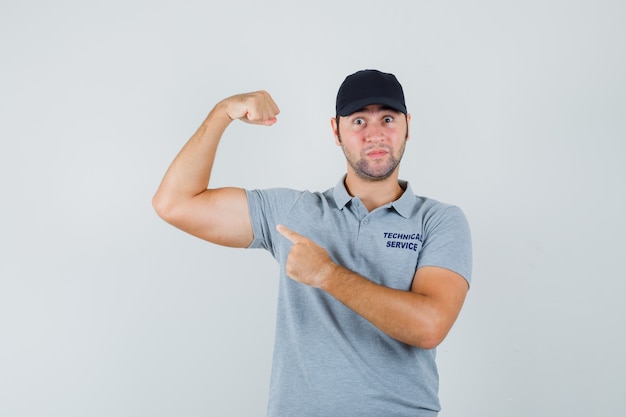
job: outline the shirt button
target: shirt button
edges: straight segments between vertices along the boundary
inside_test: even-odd
[[[367,225],[369,222],[369,221],[370,220],[366,219],[362,221],[364,222],[363,223]]]

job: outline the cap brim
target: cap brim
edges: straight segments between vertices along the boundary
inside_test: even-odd
[[[388,107],[400,112],[406,114],[407,112],[405,105],[397,100],[393,100],[388,97],[368,97],[368,98],[355,101],[344,106],[338,111],[338,116],[347,116],[360,110],[366,107],[366,106],[376,104]]]

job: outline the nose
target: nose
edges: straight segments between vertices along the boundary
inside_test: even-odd
[[[381,126],[377,124],[372,124],[367,127],[367,131],[365,137],[368,142],[379,142],[383,140],[384,140],[384,132]]]

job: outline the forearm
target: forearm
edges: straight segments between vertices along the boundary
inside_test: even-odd
[[[369,321],[389,336],[402,342],[415,346],[428,349],[436,347],[444,338],[447,330],[440,319],[441,315],[435,303],[427,297],[410,291],[397,290],[377,284],[341,266],[336,265],[330,269],[323,280],[320,288]]]
[[[287,275],[298,282],[323,290],[366,319],[389,336],[408,344],[427,349],[436,347],[445,337],[456,319],[464,301],[468,289],[467,282],[462,276],[448,269],[432,266],[420,267],[415,273],[410,291],[397,290],[380,285],[333,262],[327,251],[311,240],[287,228],[283,225],[278,225],[277,230],[292,243],[285,267]]]
[[[195,133],[184,146],[175,158],[168,169],[154,197],[154,207],[169,207],[183,200],[192,198],[205,191],[208,186],[219,141],[226,128],[232,120],[220,102],[210,113]]]

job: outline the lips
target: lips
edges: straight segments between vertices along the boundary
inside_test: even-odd
[[[386,149],[382,148],[374,148],[376,149],[367,150],[365,154],[370,157],[375,158],[379,158],[384,156],[390,152]]]

